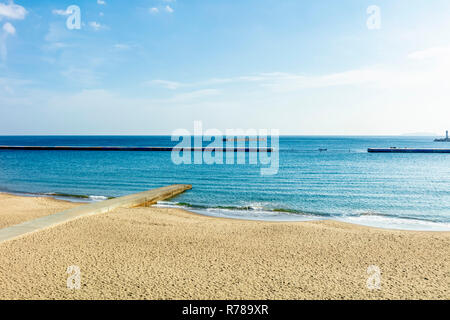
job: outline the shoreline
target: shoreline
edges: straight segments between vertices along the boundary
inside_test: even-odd
[[[289,223],[296,224],[309,223],[330,221],[330,222],[338,224],[342,224],[343,226],[348,225],[352,227],[359,227],[377,230],[378,231],[385,231],[413,233],[419,232],[422,233],[441,233],[450,235],[450,231],[421,230],[399,229],[394,229],[364,225],[356,223],[341,221],[329,218],[318,219],[312,220],[297,220],[287,221],[265,220],[260,220],[240,218],[222,217],[202,214],[182,208],[172,208],[176,210],[181,210],[190,214],[196,215],[200,217],[205,217],[215,219],[220,219],[234,221],[243,221],[252,223],[259,223],[257,222],[272,224],[282,224]],[[153,208],[165,208],[156,206]]]
[[[117,209],[111,212],[79,219],[0,244],[0,299],[310,299],[450,299],[450,289],[448,285],[448,273],[450,269],[450,232],[434,232],[379,229],[335,221],[281,222],[249,221],[205,216],[180,209],[149,207],[139,207],[130,209]],[[50,211],[72,203],[50,199],[26,198],[12,196],[14,205],[9,207],[8,214],[21,212],[24,217],[40,206]],[[69,290],[66,286],[68,266],[80,266],[82,274],[81,290]],[[367,288],[368,268],[372,265],[379,266],[381,273],[381,290],[371,290]],[[4,209],[0,214],[0,222],[5,214]],[[6,195],[0,194],[0,202]]]
[[[56,199],[52,197],[42,196],[20,196],[4,192],[0,192],[0,203],[1,207],[0,212],[0,229],[8,227],[25,222],[57,213],[67,209],[74,208],[82,203],[78,203]]]
[[[294,223],[301,222],[324,221],[333,221],[341,223],[383,230],[402,231],[435,232],[450,232],[450,229],[439,230],[411,228],[396,228],[372,225],[368,224],[346,221],[339,217],[324,217],[307,214],[300,218],[299,216],[284,220],[275,218],[271,219],[267,218],[247,218],[243,216],[232,217],[198,212],[200,210],[190,206],[177,203],[167,205],[160,205],[156,204],[155,207],[160,208],[170,208],[182,210],[197,215],[209,217],[245,221],[256,221],[280,223]],[[94,203],[116,198],[115,197],[88,195],[49,193],[34,193],[7,191],[0,191],[0,195],[4,194],[14,196],[28,198],[45,198],[80,205]],[[417,222],[436,225],[437,228],[445,228],[448,223],[442,222],[438,222],[415,218],[405,218],[395,217],[396,220],[404,221]],[[273,210],[269,213],[276,212],[282,215],[299,215],[302,213],[292,213],[288,211],[281,211]],[[217,209],[224,210],[228,208],[205,207],[203,210],[212,209]],[[381,215],[374,215],[380,217],[389,217]],[[244,212],[245,210],[239,209],[235,209]]]

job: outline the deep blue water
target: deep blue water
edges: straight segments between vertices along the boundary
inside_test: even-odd
[[[436,230],[450,230],[450,154],[367,154],[367,147],[394,147],[435,148],[450,147],[450,144],[433,142],[432,137],[280,137],[279,172],[272,176],[260,176],[261,165],[195,165],[175,165],[171,160],[171,152],[96,152],[74,151],[0,151],[0,191],[36,194],[66,194],[91,196],[90,200],[119,196],[176,183],[193,184],[193,189],[161,205],[175,206],[181,204],[189,209],[203,214],[252,219],[286,220],[333,219],[387,228]],[[147,136],[133,137],[121,136],[67,137],[48,136],[44,137],[0,137],[0,145],[129,146],[171,146],[175,144],[166,136]],[[326,152],[319,152],[318,148],[327,148]]]

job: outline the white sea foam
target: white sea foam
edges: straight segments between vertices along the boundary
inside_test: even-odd
[[[335,220],[362,225],[381,228],[390,229],[408,230],[427,231],[450,231],[450,223],[428,221],[416,219],[409,219],[394,217],[390,217],[377,215],[371,214],[373,215],[356,216],[338,217],[334,218]]]
[[[179,205],[175,202],[165,201],[160,201],[154,206],[161,207],[182,208],[189,211],[209,216],[249,220],[272,221],[302,221],[325,220],[333,220],[367,226],[388,229],[410,230],[423,231],[450,231],[450,223],[428,221],[416,219],[408,219],[395,217],[391,217],[380,215],[375,212],[367,212],[363,214],[344,216],[323,217],[314,215],[282,212],[278,212],[270,210],[265,210],[259,206],[248,206],[251,210],[242,210],[223,208],[195,208]]]
[[[89,199],[95,202],[107,200],[109,198],[104,196],[98,196],[92,195],[88,197],[90,198]]]

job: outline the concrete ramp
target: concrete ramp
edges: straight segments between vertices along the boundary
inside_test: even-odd
[[[43,217],[5,228],[0,229],[0,243],[20,237],[34,232],[59,225],[79,218],[108,212],[118,208],[128,208],[140,206],[147,206],[172,197],[192,188],[192,185],[173,185],[126,196],[85,205],[70,209],[51,215]]]

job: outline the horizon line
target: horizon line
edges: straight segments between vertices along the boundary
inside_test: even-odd
[[[170,134],[1,134],[0,132],[0,137],[59,137],[92,137],[96,136],[101,137],[125,136],[132,137],[162,137],[173,136]],[[442,135],[432,134],[280,134],[279,137],[439,137]],[[198,135],[188,135],[191,136],[198,136]],[[221,136],[227,136],[226,134]],[[202,136],[206,135],[199,135]]]

